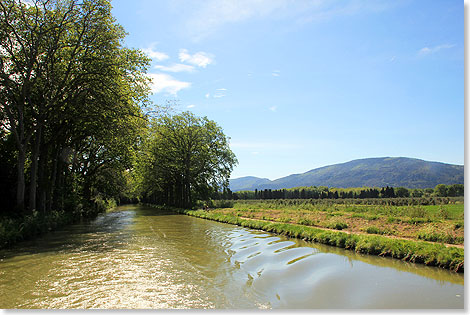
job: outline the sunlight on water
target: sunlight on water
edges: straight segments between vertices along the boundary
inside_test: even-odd
[[[95,221],[75,225],[31,241],[20,244],[13,249],[0,252],[0,308],[132,308],[136,309],[199,308],[463,308],[464,276],[440,269],[400,262],[392,259],[360,255],[336,248],[311,244],[298,240],[288,239],[267,233],[185,216],[159,212],[155,209],[135,206],[125,206],[99,216]]]

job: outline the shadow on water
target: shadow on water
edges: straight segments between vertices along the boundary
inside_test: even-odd
[[[100,214],[95,219],[85,219],[78,223],[63,227],[59,229],[37,237],[36,239],[22,241],[7,249],[0,250],[0,259],[6,259],[19,256],[51,252],[69,251],[73,252],[86,250],[87,251],[105,252],[112,249],[123,247],[127,245],[127,241],[131,234],[128,228],[131,227],[136,216],[149,216],[154,217],[179,215],[169,210],[159,209],[153,207],[130,205],[123,205]]]

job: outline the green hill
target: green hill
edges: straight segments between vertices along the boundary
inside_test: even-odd
[[[401,157],[385,157],[381,158],[371,158],[355,160],[349,162],[327,166],[311,170],[301,174],[294,174],[272,181],[268,179],[249,176],[230,180],[230,187],[233,191],[261,189],[276,189],[289,188],[303,186],[324,186],[341,188],[366,186],[371,187],[383,187],[388,186],[397,187],[401,186],[409,188],[432,188],[439,184],[464,184],[464,166],[426,161],[418,159]]]

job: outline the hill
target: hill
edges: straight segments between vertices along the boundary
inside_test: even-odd
[[[230,180],[230,189],[233,191],[261,189],[278,189],[305,186],[324,186],[341,188],[354,187],[386,187],[384,186],[415,188],[433,188],[438,184],[464,184],[464,166],[435,162],[426,161],[418,159],[402,157],[383,157],[381,158],[372,158],[360,159],[338,164],[317,168],[301,174],[295,174],[274,180],[250,176]]]

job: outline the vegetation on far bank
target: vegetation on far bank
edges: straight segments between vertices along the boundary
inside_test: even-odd
[[[415,199],[401,199],[401,204],[395,205],[389,203],[375,204],[375,199],[363,199],[361,203],[354,203],[358,200],[261,200],[231,201],[214,201],[211,207],[218,207],[210,212],[236,216],[237,217],[303,225],[329,229],[342,230],[352,233],[372,234],[449,244],[464,245],[464,201],[462,197],[452,198],[435,198],[432,205],[415,204]]]

